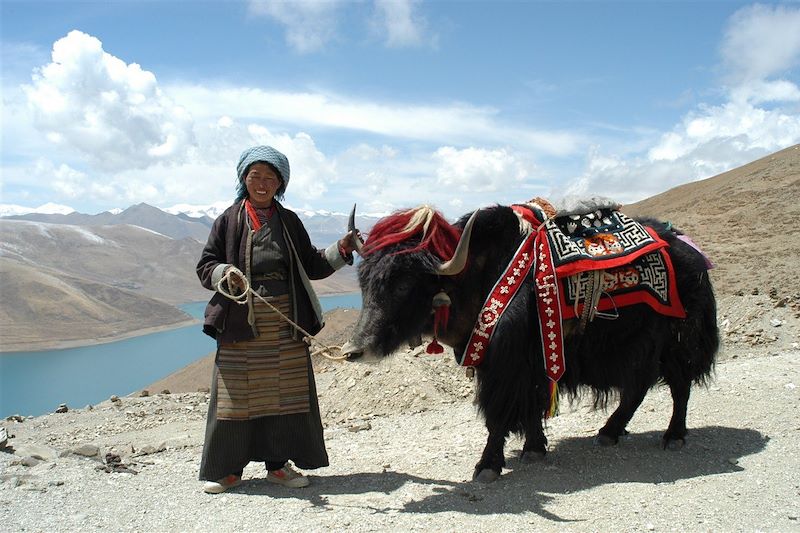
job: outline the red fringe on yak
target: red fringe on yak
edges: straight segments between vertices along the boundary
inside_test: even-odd
[[[417,246],[403,250],[397,253],[410,253],[425,250],[445,261],[451,258],[461,234],[460,229],[448,223],[440,213],[427,206],[423,206],[405,211],[399,211],[379,221],[372,229],[364,246],[364,255],[374,253],[384,248],[407,240],[417,234],[421,234],[420,242]]]
[[[372,229],[364,246],[364,255],[376,252],[386,247],[406,241],[420,233],[420,243],[414,246],[395,253],[410,253],[420,251],[426,251],[436,256],[442,261],[450,260],[461,236],[461,230],[447,222],[439,212],[428,206],[421,206],[414,209],[398,212],[379,221]],[[425,351],[430,354],[441,354],[445,350],[437,341],[438,334],[447,328],[450,300],[446,293],[440,292],[434,298],[432,305],[434,313],[433,337]]]

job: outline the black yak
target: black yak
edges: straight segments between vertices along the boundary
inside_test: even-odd
[[[692,383],[704,383],[711,373],[719,343],[715,299],[707,270],[711,264],[693,243],[674,227],[648,218],[635,222],[619,213],[617,204],[596,200],[589,211],[558,212],[542,200],[516,206],[492,206],[464,216],[453,226],[429,206],[396,213],[375,225],[360,249],[363,258],[358,271],[364,307],[345,351],[356,357],[363,352],[386,355],[423,334],[452,346],[458,361],[467,366],[475,362],[477,402],[489,433],[485,448],[475,468],[474,479],[485,482],[497,480],[505,463],[503,445],[511,432],[525,436],[521,459],[528,462],[545,455],[547,442],[542,423],[560,392],[573,397],[587,386],[595,393],[595,406],[605,406],[611,395],[618,392],[619,404],[595,438],[598,445],[615,445],[649,389],[659,383],[669,386],[673,400],[672,418],[661,442],[665,448],[678,449],[685,443],[687,405]],[[616,263],[581,274],[575,263],[560,266],[562,272],[573,272],[570,277],[558,275],[559,321],[543,320],[543,299],[550,303],[545,285],[548,258],[542,253],[530,269],[519,272],[514,263],[529,239],[541,251],[547,231],[557,226],[573,235],[584,235],[583,252],[592,255],[605,246],[612,254],[628,244],[607,236],[614,225],[633,228],[650,241],[651,253],[639,256],[672,265],[672,273]],[[608,295],[608,277],[624,289],[629,281],[649,277],[653,285],[671,278],[666,303],[638,300],[630,294]],[[500,296],[511,287],[515,293],[508,302],[495,301],[492,294]],[[491,337],[478,330],[491,323]],[[564,303],[579,288],[572,304]],[[473,345],[482,349],[479,357],[473,353]],[[551,240],[551,250],[561,245]]]

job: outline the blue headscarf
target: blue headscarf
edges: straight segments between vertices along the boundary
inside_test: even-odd
[[[244,199],[247,195],[247,190],[244,179],[250,166],[255,163],[260,162],[269,164],[276,170],[281,180],[281,184],[274,196],[279,200],[283,199],[290,177],[290,168],[288,160],[284,154],[270,146],[262,145],[249,148],[241,153],[237,167],[238,182],[237,187],[237,195],[236,202]]]

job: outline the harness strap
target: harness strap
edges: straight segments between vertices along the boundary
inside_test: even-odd
[[[551,381],[557,382],[565,372],[564,349],[559,285],[545,226],[549,219],[539,210],[527,205],[516,205],[511,207],[534,228],[522,241],[502,275],[490,292],[480,312],[469,341],[458,363],[463,366],[477,366],[481,364],[490,344],[496,325],[530,272],[533,272],[534,284],[534,296],[537,308],[539,321],[538,325],[542,344],[546,374]]]

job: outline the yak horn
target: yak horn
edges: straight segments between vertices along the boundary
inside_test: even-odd
[[[462,272],[466,264],[468,255],[470,238],[473,226],[478,214],[478,209],[471,216],[467,222],[463,230],[455,251],[451,259],[444,263],[438,266],[437,271],[438,275],[456,275]]]
[[[363,244],[359,236],[359,231],[355,227],[355,219],[356,205],[355,203],[349,216],[348,225],[348,231],[352,239],[355,250],[358,254],[363,256],[362,249],[363,251]]]

